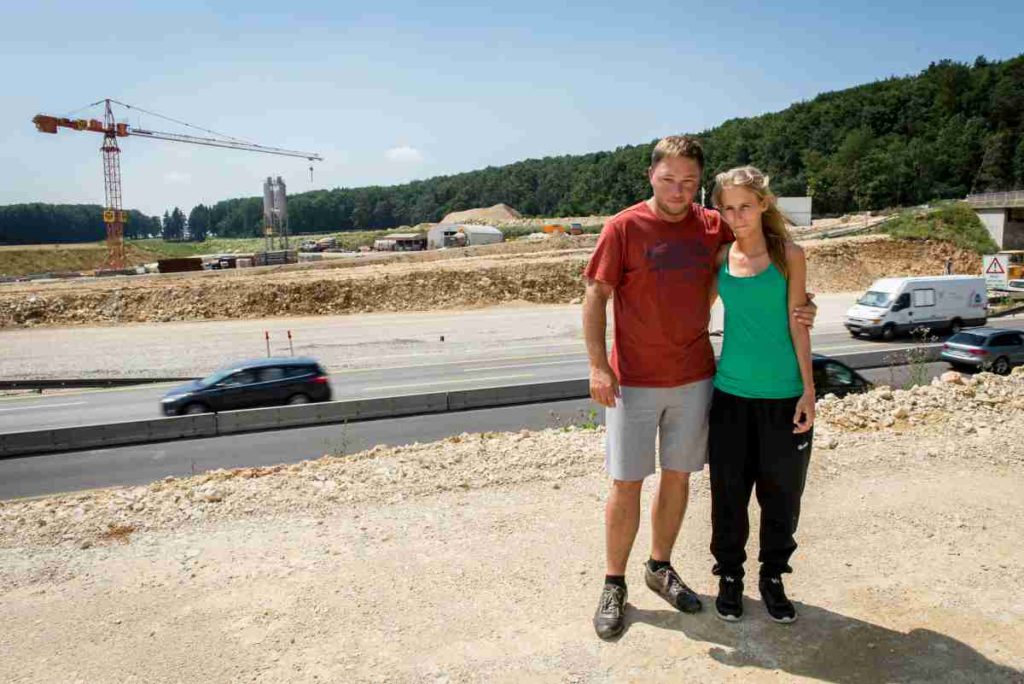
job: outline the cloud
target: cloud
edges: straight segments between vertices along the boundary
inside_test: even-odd
[[[187,173],[176,171],[171,171],[164,174],[164,181],[170,184],[186,185],[191,183],[191,175]]]
[[[402,163],[418,163],[423,161],[423,155],[418,149],[408,146],[400,146],[389,149],[385,153],[385,157],[390,161]]]

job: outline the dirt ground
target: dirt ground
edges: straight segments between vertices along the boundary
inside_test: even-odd
[[[596,235],[553,238],[537,243],[508,243],[470,248],[295,265],[289,267],[235,270],[161,276],[140,276],[47,283],[12,283],[0,287],[0,328],[22,326],[58,326],[105,323],[264,318],[386,311],[407,311],[466,308],[516,302],[551,304],[578,302],[584,293],[581,273],[594,247]],[[956,273],[978,273],[981,265],[977,255],[944,242],[893,240],[882,235],[806,242],[811,290],[823,293],[863,290],[877,277],[941,273],[947,257],[953,257]]]
[[[1024,371],[1005,379],[986,374],[906,391],[879,389],[868,395],[822,402],[789,592],[801,613],[796,625],[771,624],[748,581],[744,621],[722,623],[707,609],[696,617],[677,613],[644,587],[640,568],[650,535],[645,519],[629,572],[628,629],[618,641],[597,640],[590,623],[603,575],[602,509],[607,487],[601,465],[602,430],[583,426],[538,432],[462,435],[439,442],[333,456],[289,466],[221,471],[151,484],[0,503],[0,679],[6,682],[650,682],[1024,682],[1024,551],[1019,541],[1024,527],[1024,450]],[[685,579],[711,604],[707,479],[701,475],[694,481],[690,510],[673,560]]]

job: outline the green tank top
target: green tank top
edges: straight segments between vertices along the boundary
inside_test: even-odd
[[[748,398],[791,398],[803,394],[803,384],[789,329],[787,281],[773,264],[753,277],[734,277],[729,273],[727,256],[719,271],[718,286],[725,310],[722,353],[714,380],[714,387],[730,394]]]

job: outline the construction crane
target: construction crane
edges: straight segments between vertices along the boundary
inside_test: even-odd
[[[104,171],[105,203],[103,218],[106,228],[108,255],[105,267],[109,269],[123,269],[126,264],[124,241],[124,226],[128,215],[123,209],[120,164],[120,150],[117,139],[130,136],[257,152],[308,159],[310,162],[323,160],[319,154],[259,145],[204,129],[126,104],[108,98],[89,105],[85,109],[101,104],[105,105],[103,122],[95,119],[74,119],[40,114],[31,119],[40,132],[56,134],[60,128],[102,133],[104,137],[101,149]],[[219,137],[204,137],[148,130],[116,122],[111,107],[112,103],[133,109],[213,134]]]

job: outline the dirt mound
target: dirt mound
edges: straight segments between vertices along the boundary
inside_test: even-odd
[[[875,279],[887,277],[936,275],[942,273],[947,258],[953,258],[955,274],[980,274],[981,258],[973,252],[945,242],[925,240],[896,240],[886,236],[874,235],[839,239],[802,242],[807,254],[809,287],[813,291],[822,292],[864,291]]]
[[[294,266],[278,269],[245,270],[44,284],[11,284],[0,289],[0,327],[253,318],[463,308],[518,301],[542,304],[572,303],[582,297],[584,285],[580,275],[597,239],[593,234],[534,242],[513,242],[462,249],[373,256],[369,259]],[[942,242],[892,239],[883,235],[807,242],[809,289],[820,293],[864,290],[875,279],[888,276],[928,275],[941,273],[947,258],[953,258],[956,273],[978,273],[981,260],[972,252]]]
[[[487,208],[478,208],[450,213],[443,218],[441,223],[507,223],[521,218],[521,214],[504,203],[500,203]]]

